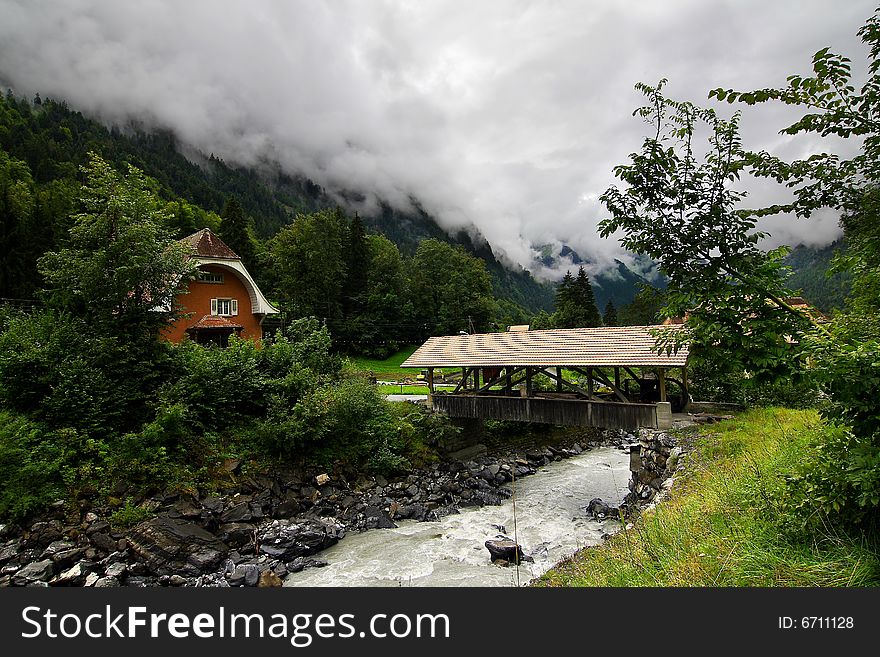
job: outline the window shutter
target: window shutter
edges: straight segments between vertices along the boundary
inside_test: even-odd
[[[238,315],[238,303],[237,299],[231,299],[231,315],[236,316],[234,315]]]
[[[217,315],[218,313],[218,303],[216,298],[212,298],[214,299],[211,299],[210,314],[213,315]]]

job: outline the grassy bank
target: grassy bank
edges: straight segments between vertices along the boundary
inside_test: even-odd
[[[350,358],[351,365],[357,370],[373,372],[377,377],[385,379],[403,379],[407,377],[415,377],[420,371],[412,369],[401,370],[400,365],[416,350],[416,345],[412,345],[404,348],[385,359],[378,359],[356,356]]]
[[[870,586],[880,585],[880,544],[875,533],[851,537],[829,530],[809,533],[799,530],[780,501],[785,476],[794,472],[810,445],[820,421],[815,412],[780,409],[759,409],[744,414],[733,420],[700,429],[685,472],[679,474],[669,496],[635,522],[633,527],[615,535],[602,546],[586,549],[542,576],[535,586]]]

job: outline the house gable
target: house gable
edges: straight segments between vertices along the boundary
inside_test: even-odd
[[[244,338],[260,340],[262,336],[262,322],[266,315],[280,312],[264,296],[238,256],[217,236],[208,229],[204,229],[181,240],[191,251],[191,257],[197,267],[196,277],[187,283],[187,291],[175,299],[185,316],[171,324],[165,334],[170,341],[179,342],[188,336],[200,342],[210,341],[224,344],[228,335],[234,332]],[[222,334],[223,340],[203,339],[218,337],[214,334]]]

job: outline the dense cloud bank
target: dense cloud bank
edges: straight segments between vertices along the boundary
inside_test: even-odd
[[[20,93],[56,97],[112,123],[133,120],[170,128],[197,149],[243,165],[275,160],[291,172],[302,173],[331,190],[351,190],[365,194],[363,213],[383,199],[405,210],[414,199],[448,229],[475,225],[502,256],[533,269],[533,244],[568,245],[596,264],[621,256],[616,240],[601,240],[594,232],[603,212],[597,198],[612,181],[611,170],[640,145],[645,127],[630,113],[641,102],[633,84],[669,78],[669,94],[705,104],[708,90],[717,86],[749,88],[782,84],[789,73],[808,73],[811,54],[825,45],[863,62],[865,52],[854,33],[874,9],[871,2],[728,0],[615,3],[611,1],[509,2],[430,1],[240,2],[226,0],[115,2],[108,0],[0,0],[0,78]],[[778,107],[749,110],[743,124],[746,147],[766,148],[790,157],[833,146],[776,134],[792,114]],[[784,217],[767,223],[775,242],[824,244],[838,236],[836,217],[829,213],[809,226]],[[751,204],[777,199],[778,190],[754,184]]]

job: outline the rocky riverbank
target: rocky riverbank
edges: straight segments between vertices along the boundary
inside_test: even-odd
[[[393,527],[398,519],[435,520],[465,507],[499,504],[511,495],[508,485],[514,478],[530,476],[545,464],[579,454],[599,444],[572,443],[564,446],[550,446],[502,456],[481,456],[468,460],[447,460],[392,481],[377,476],[350,482],[338,476],[321,473],[280,472],[240,478],[235,488],[221,495],[206,492],[161,494],[144,501],[140,506],[152,509],[152,517],[126,530],[111,526],[107,511],[85,507],[72,514],[63,501],[56,504],[50,513],[23,528],[0,524],[0,586],[278,586],[288,573],[325,565],[318,553],[345,537],[347,532]],[[627,449],[636,439],[631,434],[606,432],[600,443]]]

